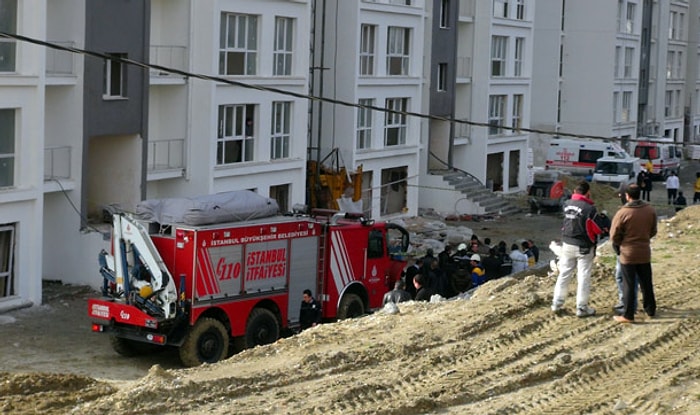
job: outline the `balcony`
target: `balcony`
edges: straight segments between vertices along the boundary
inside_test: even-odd
[[[472,22],[474,18],[475,12],[475,0],[460,0],[459,7],[459,21],[468,22]]]
[[[55,147],[48,147],[44,149],[44,180],[63,179],[71,179],[71,170],[70,166],[71,162],[71,154],[72,148],[69,146],[57,146]]]
[[[188,71],[187,58],[187,48],[183,46],[167,45],[151,45],[149,59],[150,64],[158,65],[163,67],[176,69],[182,71]],[[155,69],[150,69],[150,76],[151,84],[185,84],[185,76]]]
[[[456,78],[457,83],[468,83],[471,81],[472,73],[472,61],[471,57],[457,57]]]
[[[75,188],[75,183],[71,177],[71,157],[72,147],[68,146],[55,146],[44,148],[44,193],[71,190]]]
[[[185,169],[185,138],[177,138],[175,139],[166,139],[149,141],[148,146],[148,155],[147,168],[148,180],[157,180],[178,177],[182,177]]]
[[[412,6],[413,7],[422,7],[423,0],[362,0],[362,2],[367,3],[385,4],[390,5]]]
[[[76,83],[76,71],[75,64],[76,54],[72,52],[58,49],[46,48],[46,70],[47,84],[54,85],[70,85]],[[49,41],[52,43],[66,47],[75,47],[75,42],[67,41]]]

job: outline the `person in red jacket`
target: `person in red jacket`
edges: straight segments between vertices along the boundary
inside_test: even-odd
[[[613,318],[620,323],[629,323],[634,322],[635,280],[639,283],[643,297],[643,307],[648,316],[653,317],[656,312],[656,303],[652,281],[651,253],[650,240],[657,232],[657,215],[655,210],[650,204],[640,200],[641,190],[639,186],[633,184],[628,187],[626,193],[628,202],[619,210],[613,218],[610,233],[613,248],[618,255],[623,276],[622,315],[617,315]]]

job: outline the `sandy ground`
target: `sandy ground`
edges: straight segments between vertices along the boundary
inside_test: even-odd
[[[653,197],[662,219],[653,246],[654,282],[659,309],[655,319],[638,313],[636,325],[619,325],[612,320],[611,306],[617,301],[613,278],[614,256],[605,245],[600,249],[593,280],[592,306],[598,309],[598,316],[579,320],[573,313],[575,284],[571,287],[565,315],[555,317],[549,309],[554,281],[544,270],[488,282],[468,300],[400,304],[400,314],[377,313],[362,318],[323,325],[267,346],[244,351],[221,363],[182,370],[174,351],[123,359],[112,351],[106,336],[91,333],[85,300],[96,293],[87,288],[46,283],[44,305],[0,315],[0,413],[89,414],[117,413],[138,414],[263,414],[453,414],[700,414],[700,258],[700,206],[691,207],[673,217],[663,202],[661,183]],[[551,256],[545,246],[558,235],[561,219],[556,215],[520,214],[492,221],[461,223],[483,237],[510,242],[532,236],[543,251],[543,263]],[[605,188],[596,200],[612,214],[616,206]]]

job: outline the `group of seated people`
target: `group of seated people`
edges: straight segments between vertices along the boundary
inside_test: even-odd
[[[432,249],[428,249],[424,257],[409,257],[407,266],[403,271],[401,280],[397,281],[394,290],[387,293],[384,298],[384,303],[412,300],[421,301],[429,301],[432,295],[437,294],[445,298],[450,298],[475,288],[489,280],[495,279],[533,267],[539,261],[539,249],[531,239],[512,244],[509,253],[505,240],[492,246],[489,237],[481,241],[473,234],[469,244],[460,243],[453,253],[453,247],[447,244],[442,252],[435,256]]]

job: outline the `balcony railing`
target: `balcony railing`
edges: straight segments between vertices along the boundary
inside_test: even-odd
[[[47,147],[44,151],[44,180],[61,179],[71,179],[71,146],[57,146],[55,147]]]
[[[165,45],[150,45],[150,63],[153,64],[169,68],[177,69],[183,71],[187,71],[187,48],[183,46]],[[150,72],[152,76],[181,76],[167,72],[161,71],[152,68]]]
[[[459,78],[469,78],[472,76],[472,72],[471,57],[457,57],[457,70],[456,76],[459,80]]]
[[[46,75],[63,76],[71,76],[75,75],[75,54],[71,52],[52,48],[46,48]],[[70,47],[75,47],[75,42],[63,41],[49,41],[61,46]]]
[[[418,3],[423,0],[362,0],[363,2],[370,3],[388,4],[395,5],[401,5],[414,6],[419,5]]]
[[[149,141],[148,146],[148,154],[147,171],[152,172],[165,171],[169,170],[184,169],[185,165],[184,150],[185,138],[179,138],[177,139],[168,139]]]
[[[473,18],[475,13],[475,0],[460,0],[459,7],[459,18]]]

